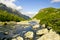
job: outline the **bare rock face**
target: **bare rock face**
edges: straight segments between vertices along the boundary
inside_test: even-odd
[[[54,33],[51,29],[50,32],[37,39],[38,40],[60,40],[60,36],[55,32]]]
[[[35,33],[38,35],[47,34],[48,32],[49,31],[45,28],[46,29],[39,30]]]
[[[25,34],[25,38],[31,38],[29,39],[33,38],[33,34],[34,36],[33,32],[29,31],[26,33]]]

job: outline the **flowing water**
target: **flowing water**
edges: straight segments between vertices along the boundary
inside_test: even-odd
[[[28,27],[24,28],[25,27],[24,25],[22,26],[21,25],[12,25],[13,27],[16,27],[11,29],[7,29],[10,28],[11,25],[4,26],[5,29],[3,30],[3,32],[6,30],[6,31],[8,30],[9,34],[8,35],[5,35],[2,32],[0,32],[0,38],[6,37],[5,38],[9,38],[9,37],[15,36],[15,35],[19,35],[25,39],[25,36],[24,35],[26,32],[31,31],[34,32],[34,37],[33,37],[33,40],[36,40],[37,37],[36,32],[38,30],[42,28],[38,28],[37,30],[35,30],[32,28],[32,26],[29,25]],[[1,29],[1,28],[0,29]],[[0,30],[1,31],[1,30]]]

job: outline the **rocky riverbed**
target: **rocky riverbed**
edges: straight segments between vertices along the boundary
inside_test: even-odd
[[[26,25],[26,23],[23,25],[18,24],[10,25],[6,25],[1,27],[0,25],[0,40],[60,40],[60,35],[58,34],[54,31],[53,30],[53,29],[49,27],[47,28],[46,29],[45,24],[41,25],[39,25],[39,20],[38,22],[36,21],[31,21],[33,22],[29,21],[29,23],[32,25]],[[36,24],[36,22],[37,22],[37,23]],[[11,29],[11,27],[12,27],[12,28]],[[3,28],[3,29],[2,30],[2,28]]]
[[[52,29],[48,30],[47,28],[44,28],[40,26],[37,28],[35,26],[36,29],[33,28],[33,26],[30,26],[25,28],[21,26],[20,28],[20,25],[14,25],[17,26],[14,30],[10,30],[9,33],[7,32],[6,31],[4,35],[2,32],[2,36],[0,33],[0,37],[1,36],[3,37],[0,39],[4,39],[3,38],[7,40],[7,38],[12,37],[11,40],[60,40],[60,36],[54,31]],[[7,37],[8,36],[10,37]]]

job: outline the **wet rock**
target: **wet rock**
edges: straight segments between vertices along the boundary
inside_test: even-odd
[[[44,24],[42,24],[42,26],[44,29],[46,25]]]
[[[48,32],[48,30],[46,28],[44,29],[39,30],[35,33],[38,35],[47,34]]]
[[[11,39],[14,40],[18,40],[15,38]]]
[[[35,25],[31,28],[36,29],[40,27],[40,25]]]
[[[12,38],[12,40],[23,40],[23,38],[19,36],[15,37],[17,38]]]
[[[33,38],[33,34],[34,36],[33,32],[29,31],[26,33],[25,34],[25,38],[31,38],[29,39]]]
[[[18,35],[17,40],[23,40],[23,38],[19,36]]]
[[[4,32],[4,35],[8,35],[10,33],[8,32]]]
[[[28,28],[30,26],[24,26],[24,28]]]

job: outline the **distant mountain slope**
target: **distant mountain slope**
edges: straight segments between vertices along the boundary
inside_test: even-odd
[[[49,7],[50,8],[45,8],[40,10],[37,15],[36,15],[32,18],[36,18],[41,20],[41,23],[39,24],[46,24],[46,26],[49,26],[53,28],[56,32],[60,33],[60,9],[59,8],[55,8]]]
[[[7,22],[12,21],[21,22],[19,21],[24,21],[25,19],[20,17],[17,15],[10,13],[5,10],[3,11],[4,10],[0,10],[0,23],[1,21],[4,22],[8,21]]]
[[[1,3],[0,4],[0,10],[6,10],[7,12],[12,13],[21,17],[27,20],[27,19],[31,18],[27,16],[22,14],[18,11],[14,9],[10,8],[5,5]]]

